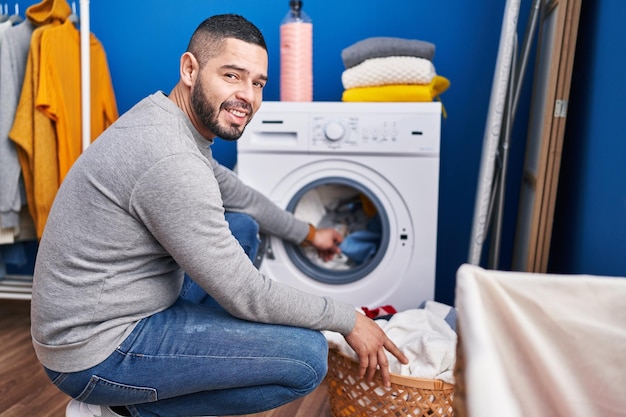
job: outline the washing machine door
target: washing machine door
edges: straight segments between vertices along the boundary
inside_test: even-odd
[[[417,306],[420,300],[432,298],[428,290],[421,295],[417,276],[409,276],[408,269],[413,259],[414,237],[413,223],[406,203],[393,185],[380,174],[371,168],[374,164],[361,163],[351,160],[330,158],[311,162],[297,168],[284,177],[269,193],[269,197],[283,208],[294,213],[299,218],[320,227],[334,227],[347,236],[342,244],[343,253],[331,261],[325,262],[318,257],[315,248],[291,244],[275,237],[269,238],[260,270],[271,278],[311,293],[331,296],[358,306],[375,307],[386,304],[405,306]]]

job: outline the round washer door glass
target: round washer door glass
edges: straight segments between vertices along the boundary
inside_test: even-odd
[[[361,184],[351,179],[339,177],[329,177],[318,179],[301,188],[291,199],[286,209],[294,213],[296,217],[309,222],[318,228],[335,228],[345,238],[340,245],[342,252],[327,263],[320,259],[314,247],[289,244],[284,245],[286,252],[292,263],[301,271],[312,279],[327,284],[346,284],[358,281],[373,271],[383,258],[389,244],[389,220],[382,204],[375,194]]]

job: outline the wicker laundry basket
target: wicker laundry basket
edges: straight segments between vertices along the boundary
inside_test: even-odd
[[[385,388],[382,383],[382,378],[378,372],[372,381],[359,378],[359,367],[357,362],[341,353],[336,349],[329,349],[329,369],[327,379],[332,417],[376,417],[383,416],[406,417],[454,417],[454,398],[455,386],[440,380],[427,379],[391,374],[391,388]]]

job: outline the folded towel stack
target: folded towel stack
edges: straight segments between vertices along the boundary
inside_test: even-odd
[[[431,101],[436,98],[448,88],[450,84],[449,80],[437,74],[432,61],[435,50],[434,44],[425,41],[388,37],[371,37],[358,42],[344,49],[341,54],[345,69],[342,74],[342,82],[344,89],[342,101],[396,102],[401,101]]]

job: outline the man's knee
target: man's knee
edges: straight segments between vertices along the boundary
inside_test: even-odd
[[[307,378],[301,379],[298,389],[302,394],[306,394],[312,391],[320,385],[327,373],[328,367],[328,345],[325,337],[321,332],[307,329],[298,329],[299,333],[292,342],[287,342],[287,344],[294,343],[292,347],[293,351],[298,353],[298,360],[309,370],[304,374],[308,374]]]

